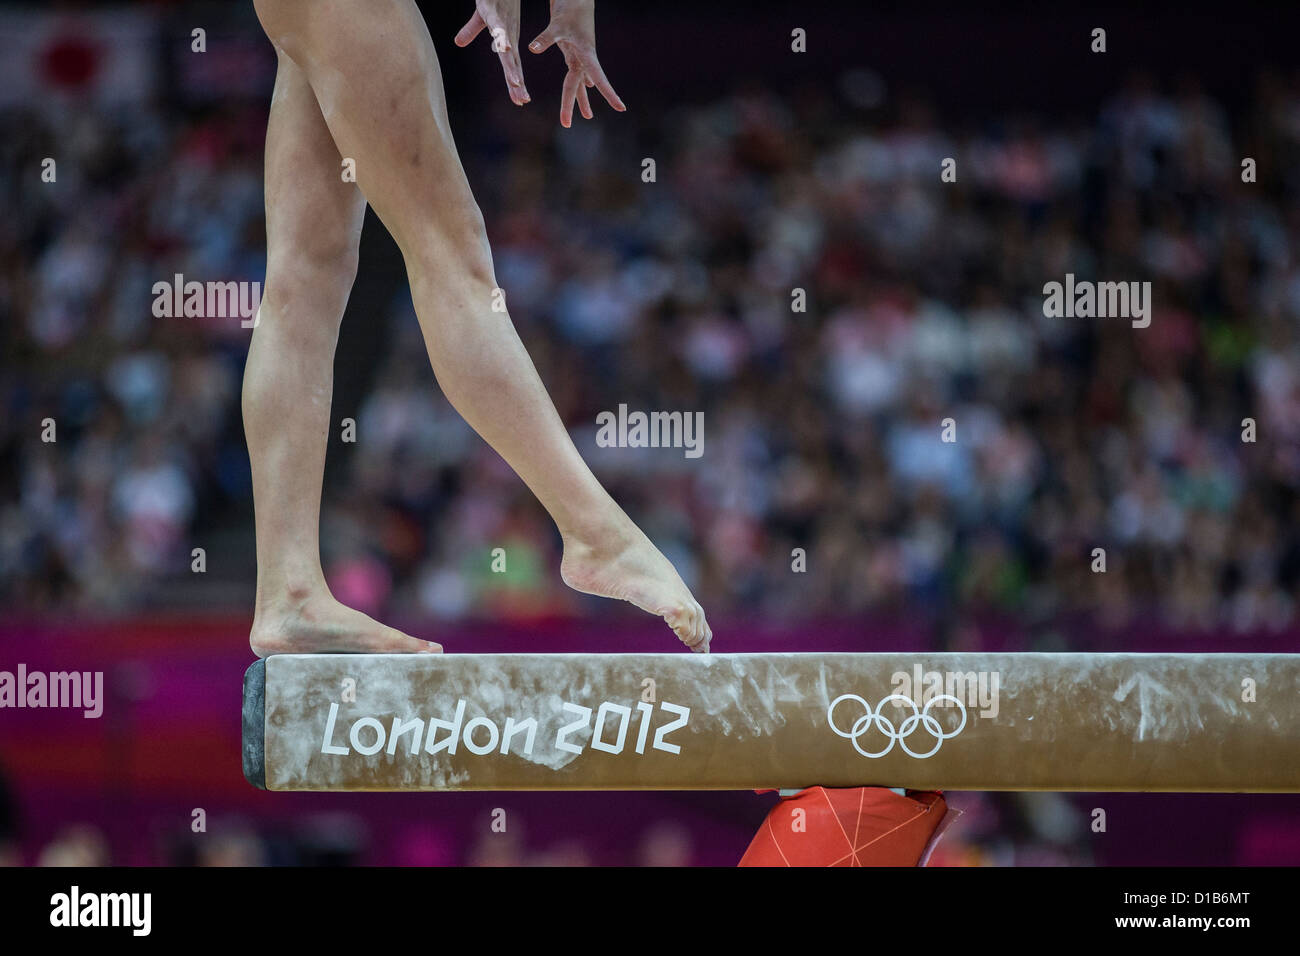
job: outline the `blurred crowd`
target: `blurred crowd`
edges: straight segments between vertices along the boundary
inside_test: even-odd
[[[924,100],[883,97],[871,75],[854,71],[796,103],[772,91],[745,90],[661,115],[618,115],[563,131],[539,111],[492,114],[458,137],[493,240],[496,269],[514,320],[576,441],[620,502],[677,565],[712,615],[743,612],[790,618],[891,609],[997,610],[1039,619],[1082,612],[1110,624],[1153,615],[1180,628],[1278,629],[1295,621],[1300,562],[1300,94],[1295,78],[1256,76],[1249,110],[1228,112],[1190,79],[1169,84],[1137,76],[1089,119],[974,122],[937,114]],[[8,109],[0,138],[0,342],[0,601],[11,607],[105,609],[164,605],[198,587],[247,599],[253,579],[251,506],[238,396],[248,333],[236,320],[155,319],[151,286],[172,277],[261,281],[265,259],[260,168],[266,104],[249,100],[195,108],[163,99],[116,110]],[[338,597],[371,612],[460,617],[572,609],[557,573],[559,542],[539,505],[439,396],[406,293],[392,288],[395,303],[354,302],[347,321],[372,321],[385,352],[364,394],[336,396],[334,418],[356,417],[357,443],[332,447],[322,526],[327,573]],[[1079,279],[1152,282],[1155,309],[1148,329],[1115,319],[1044,318],[1043,283]],[[649,411],[704,411],[704,457],[688,459],[679,448],[597,448],[596,415],[620,406]],[[192,549],[218,542],[236,556],[195,581]],[[58,157],[57,187],[39,180],[44,156]],[[504,546],[508,571],[494,574],[489,554]],[[940,440],[943,420],[955,422],[955,442]],[[956,182],[939,178],[951,156]]]
[[[88,822],[62,824],[25,855],[21,850],[19,813],[0,773],[0,866],[341,866],[364,865],[501,867],[622,865],[660,867],[734,864],[744,849],[743,827],[732,827],[719,841],[717,815],[683,804],[658,818],[647,818],[628,840],[598,839],[596,832],[556,833],[555,808],[512,809],[510,825],[503,830],[490,821],[502,812],[484,807],[471,823],[454,825],[436,815],[407,815],[377,831],[373,819],[343,809],[293,814],[292,821],[272,818],[256,820],[237,814],[218,814],[199,831],[177,828],[176,818],[189,820],[189,812],[139,815],[129,841],[113,840],[104,828]],[[930,866],[1088,865],[1095,862],[1087,841],[1088,814],[1066,795],[965,793],[948,796],[955,818],[933,850]],[[753,816],[755,798],[747,793],[735,807]]]
[[[8,213],[0,222],[0,598],[7,606],[99,610],[166,604],[169,586],[189,573],[196,530],[220,526],[221,516],[248,496],[248,467],[239,414],[239,390],[248,333],[234,320],[155,318],[153,284],[174,277],[262,280],[265,260],[261,168],[265,107],[194,115],[158,102],[91,111],[51,99],[40,108],[9,109],[0,121],[0,184]],[[54,183],[40,180],[43,157],[56,157]]]

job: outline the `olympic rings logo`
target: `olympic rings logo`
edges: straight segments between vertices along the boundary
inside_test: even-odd
[[[861,696],[845,693],[832,701],[827,713],[830,728],[837,735],[850,740],[855,750],[864,757],[873,758],[883,757],[891,751],[897,742],[909,756],[920,759],[931,757],[939,750],[944,740],[954,737],[964,729],[967,719],[966,709],[961,700],[951,695],[936,695],[921,708],[908,696],[899,693],[886,696],[874,710]],[[954,730],[945,733],[938,719],[930,713],[930,708],[941,701],[947,701],[957,705],[961,714],[961,722]],[[848,731],[841,729],[834,719],[837,705],[847,700],[856,701],[866,712],[852,724]],[[863,749],[858,741],[875,726],[889,740],[884,749],[874,752]],[[918,753],[908,746],[907,740],[921,725],[934,739],[933,747],[927,751]],[[912,708],[912,714],[903,719],[898,727],[882,712],[889,701],[898,701]]]

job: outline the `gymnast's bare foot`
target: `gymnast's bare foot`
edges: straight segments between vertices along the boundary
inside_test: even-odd
[[[326,590],[303,594],[287,594],[278,599],[259,604],[250,636],[250,647],[260,659],[276,654],[331,653],[442,653],[442,647],[435,643],[416,639],[339,603]]]
[[[560,575],[568,586],[581,592],[628,601],[640,609],[663,618],[683,643],[699,654],[708,652],[712,634],[702,609],[669,561],[624,514],[607,529],[581,537],[572,533],[565,535]]]

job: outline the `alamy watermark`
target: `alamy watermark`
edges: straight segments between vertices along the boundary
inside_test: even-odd
[[[58,928],[130,928],[134,936],[149,936],[151,931],[152,894],[147,892],[100,893],[82,892],[78,885],[72,885],[68,893],[56,893],[51,898],[50,926]]]
[[[28,671],[25,664],[19,663],[15,672],[0,669],[0,708],[81,708],[85,718],[99,718],[103,711],[103,671],[61,672]]]
[[[600,447],[658,448],[663,447],[685,448],[685,458],[699,458],[703,455],[704,432],[704,412],[628,411],[628,405],[621,403],[617,412],[603,411],[596,415],[597,427],[596,444]]]
[[[262,288],[260,282],[232,281],[185,281],[183,274],[176,273],[171,283],[161,279],[152,286],[154,296],[152,315],[159,318],[240,318],[242,328],[256,328]]]
[[[996,718],[999,712],[1000,673],[996,671],[939,672],[923,670],[921,664],[916,663],[911,673],[899,671],[892,674],[890,680],[895,693],[906,696],[920,706],[930,705],[933,700],[935,706],[956,706],[949,701],[935,699],[945,697],[954,698],[972,709],[978,708],[979,717]]]
[[[1050,318],[1129,318],[1136,329],[1150,326],[1152,301],[1151,282],[1094,282],[1087,280],[1076,281],[1074,273],[1067,273],[1064,282],[1050,281],[1043,286],[1044,301],[1043,315]]]

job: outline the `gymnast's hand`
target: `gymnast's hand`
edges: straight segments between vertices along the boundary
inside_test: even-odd
[[[524,82],[521,62],[518,55],[519,17],[519,0],[477,0],[475,13],[455,37],[455,44],[465,48],[486,27],[492,39],[492,48],[499,55],[512,102],[519,107],[531,101]]]
[[[593,87],[598,89],[610,105],[617,111],[625,111],[625,106],[604,74],[596,55],[594,23],[594,0],[551,0],[551,20],[549,25],[528,47],[533,53],[540,54],[553,45],[558,45],[564,56],[568,71],[562,88],[560,122],[566,128],[571,127],[573,108],[575,100],[584,118],[591,119],[593,115],[586,90]]]

